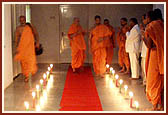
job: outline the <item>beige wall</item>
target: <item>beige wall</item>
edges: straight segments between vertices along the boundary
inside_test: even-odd
[[[3,55],[2,60],[2,66],[3,64],[2,68],[3,76],[4,89],[10,85],[12,83],[13,79],[13,73],[12,58],[12,39],[11,24],[11,5],[7,4],[9,5],[4,5],[4,16],[3,14],[4,23],[2,23],[4,27],[3,32],[4,33],[2,33],[4,37],[2,39],[3,44],[2,47],[2,52],[3,54],[2,57]]]
[[[41,63],[59,63],[59,16],[59,6],[57,5],[33,5],[31,6],[32,16],[32,21],[33,23],[36,27],[39,33],[40,37],[40,41],[44,47],[44,54],[40,56],[38,56],[38,62]],[[99,15],[103,18],[101,19],[107,18],[109,19],[111,24],[113,25],[115,29],[119,26],[120,26],[120,21],[119,21],[121,17],[127,17],[128,19],[132,17],[135,17],[140,21],[142,15],[148,11],[153,9],[153,5],[120,5],[115,4],[111,5],[88,5],[89,11],[89,12],[81,12],[81,16],[82,14],[83,13],[88,13],[89,25],[90,28],[94,23],[94,17],[95,15]],[[115,48],[114,52],[113,63],[117,63],[118,59],[118,48]]]
[[[37,55],[38,63],[58,63],[59,61],[59,16],[58,5],[33,5],[31,6],[32,16],[31,14],[32,20],[31,19],[32,23],[36,28],[39,33],[40,39],[40,44],[41,42],[44,48],[44,53],[42,55],[38,56]]]

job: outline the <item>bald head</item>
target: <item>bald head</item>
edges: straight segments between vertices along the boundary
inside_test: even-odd
[[[25,25],[26,23],[26,17],[24,16],[20,16],[19,19],[20,19],[20,23],[21,25]]]
[[[75,24],[79,24],[80,20],[78,17],[74,17],[74,22]]]

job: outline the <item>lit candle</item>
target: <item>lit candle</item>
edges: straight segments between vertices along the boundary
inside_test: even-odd
[[[109,66],[110,68],[109,64],[106,64],[106,69],[107,67],[106,72],[109,72]]]
[[[121,78],[119,82],[120,84],[119,92],[121,93],[121,89],[123,81]]]
[[[44,72],[43,76],[44,82],[44,86],[46,86],[46,78],[47,76]]]
[[[128,86],[126,85],[124,86],[125,92],[125,98],[127,96],[127,92]]]
[[[118,87],[118,80],[119,76],[117,75],[115,76],[116,82],[116,87]]]
[[[49,71],[45,72],[47,73],[47,83],[49,78],[50,72]]]
[[[50,64],[51,71],[50,71],[52,74],[53,64]]]
[[[113,78],[114,81],[115,71],[116,70],[112,70]]]
[[[35,108],[35,97],[36,93],[34,92],[32,92],[33,102],[33,108]]]
[[[49,73],[51,69],[49,66],[48,69]]]
[[[112,72],[113,68],[111,66],[110,68],[110,72],[112,75]]]
[[[130,107],[132,108],[133,96],[133,92],[129,92],[130,100]]]
[[[37,95],[37,99],[39,99],[39,85],[36,85]]]
[[[41,78],[40,82],[41,88],[41,92],[43,92],[43,80]]]
[[[37,105],[36,107],[36,111],[40,111],[40,105]]]
[[[138,101],[135,101],[134,103],[136,107],[136,110],[139,111],[139,105]]]
[[[29,110],[29,104],[26,100],[24,103],[24,104],[27,111]]]

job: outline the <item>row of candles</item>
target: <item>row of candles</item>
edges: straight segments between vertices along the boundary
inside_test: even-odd
[[[123,81],[121,78],[119,81],[119,77],[116,73],[115,75],[115,71],[111,66],[110,68],[110,64],[109,66],[107,63],[106,68],[107,73],[110,73],[110,75],[113,80],[113,82],[114,82],[116,87],[119,87],[119,91],[121,94],[121,90],[123,85]],[[130,108],[133,108],[133,92],[130,91],[129,94],[130,99],[129,97],[130,100]],[[128,86],[126,85],[124,85],[124,93],[125,99],[128,95]],[[137,111],[139,110],[139,105],[138,101],[134,101],[135,106]]]
[[[32,103],[33,101],[32,106],[33,107],[31,108],[36,109],[36,111],[40,111],[41,107],[42,106],[43,106],[45,102],[43,102],[47,100],[47,93],[48,93],[50,88],[52,87],[53,83],[53,76],[51,75],[53,67],[53,64],[50,64],[49,68],[48,66],[48,70],[47,72],[43,74],[43,78],[41,79],[40,79],[39,83],[40,81],[40,86],[38,83],[36,86],[36,90],[32,92]],[[27,101],[25,101],[24,104],[27,111],[29,111],[29,102]]]

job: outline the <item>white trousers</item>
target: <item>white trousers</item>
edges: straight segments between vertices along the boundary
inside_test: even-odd
[[[143,81],[143,85],[146,85],[146,71],[145,67],[146,63],[145,64],[146,58],[144,57],[142,57],[141,62],[141,74]]]
[[[139,53],[134,53],[130,52],[132,53],[129,52],[130,61],[131,67],[131,75],[132,73],[131,77],[134,78],[139,78],[140,69],[139,60]]]

